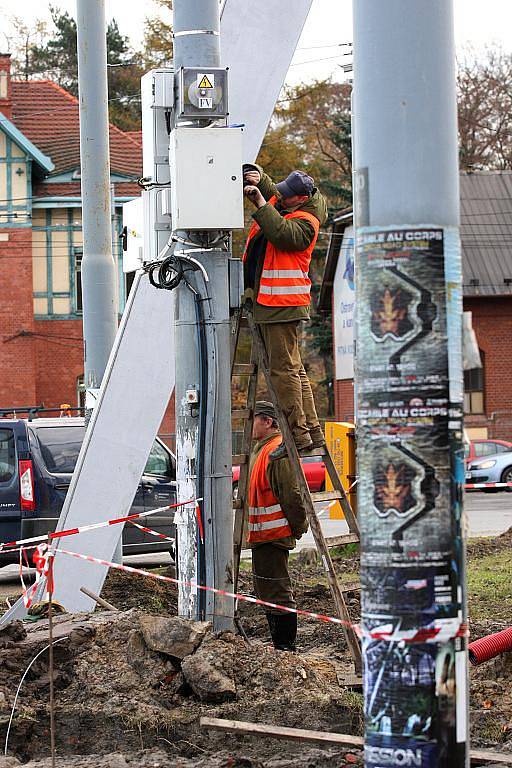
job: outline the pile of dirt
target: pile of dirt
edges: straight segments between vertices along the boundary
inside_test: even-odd
[[[341,626],[311,620],[299,619],[298,654],[276,652],[270,644],[266,616],[260,607],[242,601],[239,606],[241,623],[251,645],[235,634],[214,634],[208,624],[178,619],[176,586],[117,571],[110,572],[101,595],[121,610],[74,616],[59,616],[56,620],[55,666],[57,750],[60,766],[111,768],[250,768],[343,768],[362,764],[362,752],[207,731],[200,726],[200,717],[205,716],[361,735],[363,728],[361,692],[343,685],[353,669]],[[512,751],[512,654],[471,669],[471,729],[473,746]],[[28,672],[19,697],[9,739],[8,760],[0,757],[0,768],[16,768],[22,760],[28,768],[49,768],[48,653],[44,651]],[[0,633],[0,746],[4,741],[18,682],[32,659],[47,644],[48,626],[46,618],[34,624],[15,623]],[[291,561],[290,568],[298,607],[334,616],[335,610],[321,563],[306,554]],[[469,543],[469,556],[476,559],[512,549],[512,529],[498,538]],[[358,568],[358,555],[341,551],[335,565],[345,581],[355,578]],[[502,615],[471,623],[473,640],[504,628]],[[360,594],[352,585],[344,594],[353,622],[359,621]],[[241,570],[239,591],[252,594],[251,571]]]
[[[120,753],[133,754],[143,749],[164,747],[168,757],[193,760],[189,764],[200,766],[199,757],[216,755],[219,765],[271,765],[264,760],[276,756],[276,747],[270,740],[247,740],[247,763],[237,763],[244,739],[231,739],[236,753],[226,753],[226,736],[199,728],[201,715],[348,733],[361,733],[361,698],[340,686],[335,666],[325,659],[274,651],[269,645],[255,639],[250,647],[242,638],[227,632],[214,635],[207,623],[153,615],[134,609],[124,612],[102,612],[74,617],[58,616],[55,627],[55,665],[57,748],[59,755]],[[23,760],[48,754],[49,730],[48,694],[49,682],[48,656],[45,651],[30,669],[19,698],[9,740],[9,753]],[[0,734],[4,740],[18,681],[32,659],[47,643],[47,619],[29,625],[17,621],[0,633]],[[303,746],[281,745],[277,750],[288,756],[304,751]],[[328,765],[317,761],[307,765]]]

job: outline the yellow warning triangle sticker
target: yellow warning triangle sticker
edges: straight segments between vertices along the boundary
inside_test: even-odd
[[[212,89],[214,87],[209,78],[207,74],[204,74],[198,86],[200,88],[208,89]]]

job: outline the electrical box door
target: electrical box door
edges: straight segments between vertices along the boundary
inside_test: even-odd
[[[170,135],[170,149],[172,230],[223,230],[242,229],[244,224],[242,169],[242,131],[238,128],[202,128],[176,127]]]

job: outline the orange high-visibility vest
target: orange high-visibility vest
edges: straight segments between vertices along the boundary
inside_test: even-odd
[[[267,469],[269,462],[269,455],[282,441],[281,435],[277,436],[264,445],[257,457],[252,469],[249,486],[249,522],[248,543],[269,542],[274,540],[292,536],[292,532],[287,519],[282,510],[279,502],[272,490],[267,475]]]
[[[320,223],[316,216],[306,211],[298,210],[284,215],[284,219],[305,219],[313,224],[315,235],[310,245],[304,251],[281,251],[268,240],[266,248],[263,269],[261,276],[257,303],[268,306],[301,306],[310,304],[311,281],[308,275],[311,258],[318,236]],[[253,221],[248,235],[242,261],[246,261],[248,245],[260,230],[258,223]],[[278,199],[274,195],[268,202],[274,206]]]

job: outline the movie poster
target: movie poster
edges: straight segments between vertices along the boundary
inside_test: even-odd
[[[364,645],[366,734],[365,763],[368,768],[387,766],[457,766],[457,700],[455,680],[455,654],[461,650],[461,629],[464,620],[461,581],[463,554],[461,527],[462,398],[449,380],[455,370],[447,342],[454,326],[454,311],[447,301],[447,276],[445,266],[445,230],[435,228],[394,230],[360,229],[357,241],[357,378],[358,512],[361,531],[362,624],[365,637]],[[450,340],[451,355],[458,345]]]

